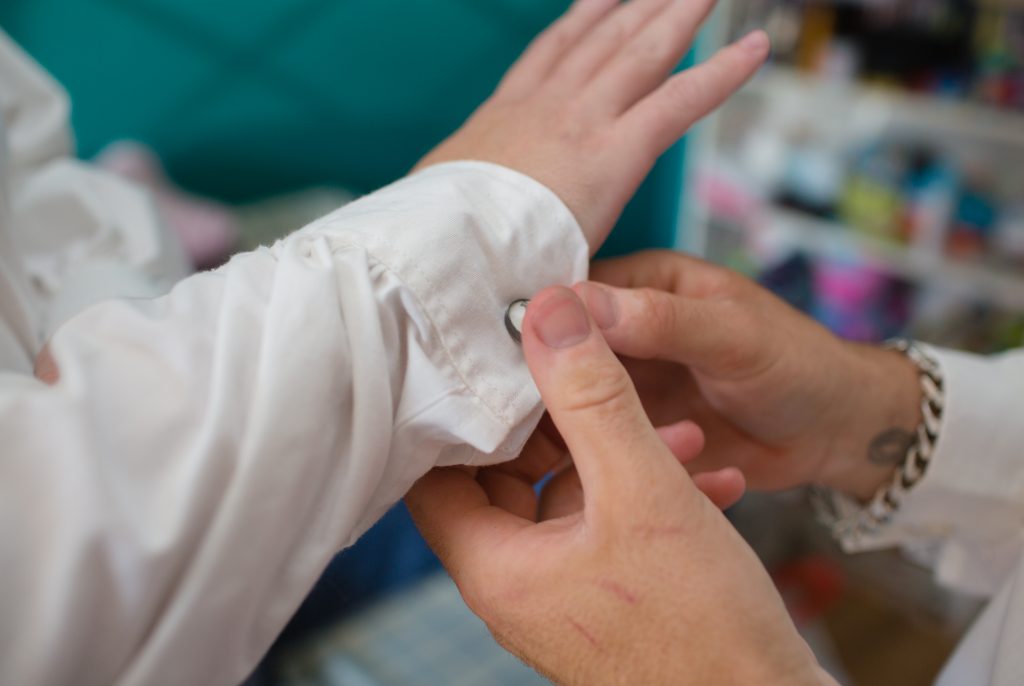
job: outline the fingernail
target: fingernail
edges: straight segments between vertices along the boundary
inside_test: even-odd
[[[540,304],[540,311],[533,314],[532,325],[539,339],[549,347],[557,349],[569,348],[582,342],[590,335],[590,326],[586,311],[581,300],[570,289],[562,289],[560,293],[547,299]]]
[[[761,54],[766,53],[770,47],[770,39],[764,30],[755,30],[744,37],[740,42],[740,47],[752,53]]]
[[[579,292],[596,324],[602,329],[607,330],[614,326],[618,320],[618,309],[612,293],[607,288],[590,283],[584,283],[577,286]]]

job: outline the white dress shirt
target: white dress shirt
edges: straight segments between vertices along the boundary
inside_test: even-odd
[[[0,33],[0,115],[6,124],[0,241],[0,684],[234,684],[254,667],[336,552],[352,543],[433,465],[494,463],[516,456],[542,411],[536,389],[503,320],[508,303],[548,286],[586,278],[588,248],[571,213],[551,191],[523,175],[494,165],[467,162],[435,166],[345,207],[269,247],[236,256],[222,269],[181,279],[185,260],[154,219],[144,193],[69,158],[65,95]],[[46,339],[59,369],[59,383],[50,387],[32,376],[32,362]]]

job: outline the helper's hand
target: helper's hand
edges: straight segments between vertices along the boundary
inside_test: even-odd
[[[571,452],[583,486],[582,510],[564,506],[573,498],[547,497],[538,510],[531,488],[532,470],[550,459],[536,454],[538,433],[525,454],[521,477],[482,470],[477,478],[460,468],[435,470],[418,482],[406,499],[413,516],[455,580],[469,606],[482,617],[501,644],[557,683],[596,686],[607,684],[802,684],[827,682],[789,618],[775,588],[758,559],[717,508],[698,489],[649,422],[627,374],[572,291],[556,287],[540,293],[529,306],[522,337],[526,358],[549,412]],[[690,450],[699,449],[699,434],[690,429]]]
[[[577,286],[615,351],[632,359],[627,364],[653,421],[658,424],[688,419],[698,423],[706,434],[707,448],[690,466],[693,471],[716,470],[728,465],[740,467],[751,487],[776,490],[816,481],[867,499],[890,475],[905,454],[907,440],[920,419],[920,391],[915,367],[900,354],[842,341],[758,285],[731,271],[671,252],[650,252],[596,264],[590,278],[621,288],[585,284]]]
[[[420,162],[417,168],[446,161],[472,159],[498,163],[525,173],[552,189],[574,213],[595,252],[658,157],[684,134],[692,124],[713,110],[753,74],[769,53],[768,37],[760,31],[724,49],[705,63],[673,76],[669,76],[684,55],[715,0],[632,0],[624,4],[616,0],[577,0],[564,16],[539,36],[510,70],[492,97],[484,103],[463,127]]]

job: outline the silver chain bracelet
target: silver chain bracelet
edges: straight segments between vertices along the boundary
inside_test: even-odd
[[[931,460],[941,424],[945,401],[943,377],[938,363],[919,346],[912,341],[904,339],[895,339],[886,343],[885,347],[903,354],[917,366],[922,393],[921,411],[922,419],[908,448],[905,457],[889,483],[883,485],[865,506],[852,498],[822,487],[814,487],[811,491],[812,502],[820,520],[831,529],[833,535],[847,551],[859,549],[863,537],[874,533],[890,522],[894,514],[899,508],[906,493],[922,479]]]

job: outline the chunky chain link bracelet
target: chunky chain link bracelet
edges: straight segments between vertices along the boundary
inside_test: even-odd
[[[893,515],[899,508],[907,492],[922,479],[931,460],[941,424],[945,400],[943,376],[937,362],[912,340],[895,339],[886,343],[886,348],[902,353],[917,366],[922,393],[921,411],[922,419],[908,448],[905,457],[889,483],[883,485],[865,506],[852,498],[822,487],[814,487],[811,491],[812,502],[822,523],[830,528],[833,535],[847,551],[859,549],[863,538],[876,532],[891,521]]]

